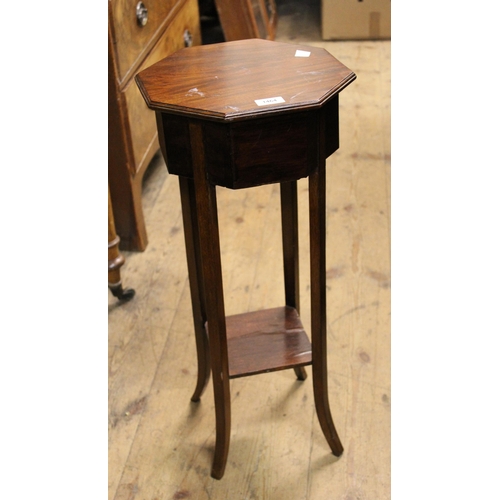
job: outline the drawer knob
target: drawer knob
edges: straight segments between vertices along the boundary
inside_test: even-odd
[[[193,43],[193,39],[192,35],[189,30],[186,29],[183,34],[184,42],[185,47],[191,47]]]
[[[137,5],[136,8],[136,15],[138,24],[142,27],[145,26],[148,20],[148,11],[145,5],[141,0]]]

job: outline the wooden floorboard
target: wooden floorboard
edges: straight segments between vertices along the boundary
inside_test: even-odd
[[[340,458],[333,457],[319,426],[314,409],[311,370],[305,382],[296,381],[293,369],[231,380],[232,426],[228,463],[222,481],[209,477],[215,436],[213,393],[210,383],[199,404],[189,401],[196,383],[196,357],[177,178],[168,174],[159,156],[145,187],[144,208],[150,244],[144,253],[124,253],[126,264],[121,268],[123,284],[136,290],[134,300],[120,306],[109,293],[109,500],[225,499],[314,500],[382,500],[390,498],[390,269],[390,41],[342,42],[312,41],[308,44],[324,47],[357,74],[357,80],[340,95],[340,149],[327,160],[327,273],[329,393],[332,415],[345,450]],[[227,315],[284,305],[278,185],[246,190],[217,189],[223,272]],[[305,330],[309,331],[309,261],[307,181],[298,181],[299,213],[301,317]]]

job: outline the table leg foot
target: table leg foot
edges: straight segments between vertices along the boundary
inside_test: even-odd
[[[304,367],[302,366],[298,367],[295,367],[294,369],[296,376],[298,380],[302,381],[306,380],[307,376],[307,373]]]
[[[205,328],[195,328],[197,350],[198,368],[197,384],[194,392],[191,398],[191,401],[198,402],[205,390],[210,378],[210,366],[209,343]]]
[[[230,401],[219,400],[216,396],[215,410],[216,408],[216,443],[212,467],[211,476],[216,479],[221,479],[224,474],[228,456],[230,437]],[[227,392],[223,389],[224,392]]]
[[[108,284],[108,287],[111,292],[113,296],[124,302],[131,300],[135,295],[135,290],[130,288],[126,289],[123,289],[121,282],[120,283]]]
[[[314,389],[315,406],[320,425],[326,439],[334,455],[338,457],[341,456],[344,450],[334,425],[329,406],[328,396],[318,383],[313,383]]]

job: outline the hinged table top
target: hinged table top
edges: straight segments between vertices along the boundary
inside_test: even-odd
[[[271,114],[301,109],[313,109],[321,107],[328,99],[339,92],[355,79],[356,75],[324,49],[315,47],[255,39],[192,47],[178,51],[139,73],[136,77],[137,84],[149,108],[160,111],[225,121],[251,118],[256,115]]]

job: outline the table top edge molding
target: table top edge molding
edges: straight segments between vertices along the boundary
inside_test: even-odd
[[[225,122],[231,122],[277,114],[309,110],[320,109],[333,97],[338,94],[351,83],[356,79],[356,74],[352,72],[337,85],[319,99],[306,102],[292,103],[281,103],[277,105],[240,111],[233,111],[226,113],[218,112],[214,110],[207,110],[152,101],[144,87],[139,75],[135,77],[136,82],[141,93],[149,109],[165,113],[194,118],[207,119]]]

